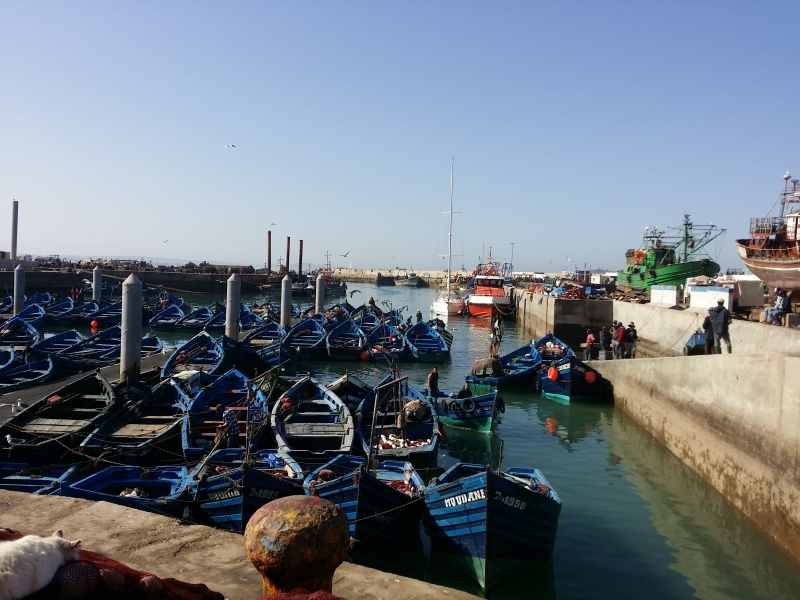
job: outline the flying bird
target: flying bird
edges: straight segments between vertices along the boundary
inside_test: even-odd
[[[226,147],[229,148],[235,148],[236,146],[232,144],[227,144]]]
[[[350,291],[350,296],[352,300],[354,294],[357,293],[361,293],[361,291],[357,289]]]
[[[167,240],[162,240],[162,243],[166,243],[169,241]]]
[[[342,255],[339,256],[346,257],[347,257],[347,256],[350,252],[349,250],[348,252]]]
[[[7,435],[6,436],[6,441],[8,445],[13,446],[18,445],[24,443],[24,440],[14,438],[9,434]]]
[[[277,224],[273,222],[273,223],[270,224],[272,225],[277,225]]]

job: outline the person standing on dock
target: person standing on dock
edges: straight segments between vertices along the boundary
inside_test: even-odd
[[[421,311],[419,308],[418,311],[416,313],[416,322],[418,323],[422,321],[423,320],[423,316]]]
[[[605,358],[605,353],[608,347],[609,335],[605,327],[601,326],[599,331],[598,338],[599,343],[600,347],[600,352],[603,359]]]
[[[711,316],[713,313],[713,307],[708,307],[708,314],[705,318],[702,325],[705,336],[705,354],[707,355],[714,354],[714,346],[715,344],[713,326],[711,320]]]
[[[619,348],[618,335],[617,326],[618,328],[618,323],[616,320],[612,320],[612,325],[609,332],[611,343],[612,354],[614,359],[619,358],[618,353]]]
[[[636,343],[638,340],[638,334],[635,327],[635,323],[631,322],[626,330],[624,330],[625,354],[625,358],[629,358],[631,359],[635,358]]]
[[[439,377],[437,368],[433,367],[432,371],[429,373],[427,382],[430,396],[437,399],[439,393],[438,384]]]
[[[731,322],[731,317],[730,313],[724,306],[724,300],[719,298],[717,307],[712,311],[711,320],[714,334],[716,354],[721,354],[721,340],[725,341],[728,353],[732,353],[732,347],[729,334],[729,325]]]
[[[587,361],[591,360],[591,355],[592,347],[595,342],[595,337],[591,329],[587,329],[587,336],[584,351],[584,360]]]
[[[616,330],[617,348],[618,356],[619,360],[625,358],[625,351],[626,345],[625,338],[626,330],[622,323],[618,322]]]

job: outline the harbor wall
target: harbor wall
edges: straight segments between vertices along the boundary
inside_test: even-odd
[[[707,312],[688,309],[671,308],[649,304],[637,304],[623,301],[563,299],[516,289],[517,323],[532,337],[539,337],[549,331],[567,343],[577,348],[585,339],[586,328],[592,328],[595,332],[599,326],[609,326],[614,318],[626,326],[631,322],[635,323],[640,340],[637,356],[680,356],[686,342],[697,329],[702,329],[702,324]],[[773,352],[788,356],[800,356],[800,333],[797,329],[765,325],[757,322],[735,319],[730,326],[730,336],[734,354]]]
[[[800,358],[771,353],[749,354],[745,363],[738,355],[723,355],[593,362],[592,366],[598,370],[609,383],[615,404],[715,489],[762,528],[778,543],[800,561],[800,393]]]

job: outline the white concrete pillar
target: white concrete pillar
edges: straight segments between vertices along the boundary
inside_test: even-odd
[[[232,274],[227,281],[227,290],[225,335],[235,341],[238,341],[240,323],[239,322],[241,298],[241,278],[236,274]]]
[[[281,294],[280,325],[288,331],[291,327],[291,300],[292,282],[291,278],[288,274],[282,279]]]
[[[143,305],[143,299],[142,294],[143,286],[140,280],[132,273],[124,282],[122,286],[121,354],[120,371],[120,382],[128,379],[135,381],[139,379],[141,368],[142,309]]]
[[[102,283],[102,269],[98,264],[93,270],[93,297],[92,295],[94,301],[99,301],[101,297]]]
[[[316,279],[316,296],[315,309],[317,313],[321,313],[324,309],[325,281],[323,275],[319,274]]]
[[[14,285],[13,308],[13,314],[16,315],[24,309],[25,295],[25,271],[22,265],[17,265],[14,271]]]
[[[17,245],[18,223],[18,201],[13,200],[12,211],[12,222],[11,245],[11,253],[12,267],[17,267]]]

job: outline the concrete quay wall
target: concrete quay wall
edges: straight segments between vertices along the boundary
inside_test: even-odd
[[[0,490],[0,526],[38,535],[48,535],[60,528],[67,539],[81,539],[83,548],[106,555],[137,569],[152,573],[162,578],[172,577],[192,583],[205,583],[210,589],[220,592],[229,600],[251,600],[262,595],[262,578],[245,556],[242,535],[197,525],[184,525],[178,520],[109,503],[54,496],[36,496],[26,493]],[[459,591],[345,562],[337,569],[333,579],[333,593],[349,599],[378,600],[434,599],[474,600],[475,596]]]
[[[537,338],[549,332],[576,348],[586,339],[586,328],[592,328],[596,332],[599,327],[610,325],[613,318],[614,303],[610,300],[568,300],[515,289],[515,299],[517,310],[517,323],[530,333],[532,338]]]
[[[612,390],[615,406],[619,407],[729,501],[741,510],[800,561],[800,358],[771,353],[748,354],[746,361],[737,354],[619,361],[598,361],[591,363],[607,380]]]

